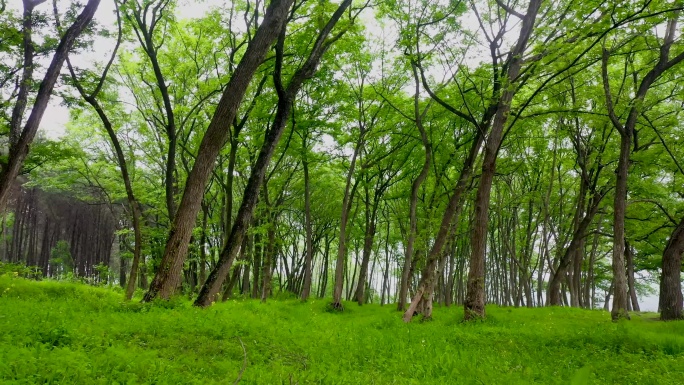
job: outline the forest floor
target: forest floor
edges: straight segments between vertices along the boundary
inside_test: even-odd
[[[304,303],[294,300],[273,300],[264,304],[253,300],[233,300],[204,309],[193,308],[190,302],[182,299],[152,304],[122,303],[122,294],[114,290],[71,283],[31,281],[0,275],[0,384],[58,383],[63,384],[185,384],[234,383],[239,379],[242,384],[609,384],[684,384],[684,322],[653,322],[656,314],[635,314],[632,321],[612,323],[608,313],[567,308],[518,309],[489,306],[487,321],[461,324],[462,307],[436,308],[433,322],[404,324],[393,306],[345,304],[345,313],[326,313],[326,300],[318,299]]]

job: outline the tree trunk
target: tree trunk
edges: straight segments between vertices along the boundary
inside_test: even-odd
[[[671,234],[663,253],[662,266],[662,272],[660,284],[659,306],[661,314],[661,319],[665,321],[684,319],[683,306],[683,299],[681,283],[682,255],[684,252],[684,217]]]
[[[652,69],[645,74],[641,81],[631,102],[627,119],[623,126],[615,112],[610,87],[608,68],[610,53],[605,47],[602,52],[602,78],[607,110],[611,122],[620,134],[621,139],[619,160],[616,172],[616,182],[614,206],[614,245],[613,249],[614,301],[610,317],[615,321],[621,318],[630,319],[627,310],[627,294],[626,273],[624,257],[624,243],[625,233],[624,228],[627,193],[627,180],[631,151],[632,140],[634,139],[635,128],[646,96],[650,88],[662,74],[684,61],[684,54],[681,53],[670,59],[670,50],[673,44],[677,30],[677,16],[668,19],[662,43],[659,48],[659,59]]]
[[[306,245],[304,261],[304,276],[301,297],[301,301],[307,301],[311,293],[312,275],[313,246],[311,212],[311,197],[308,162],[308,158],[303,161],[305,204],[305,241]],[[306,144],[304,144],[303,147],[305,152],[307,151]]]
[[[624,241],[625,237],[625,216],[627,193],[627,180],[631,147],[631,134],[621,135],[621,143],[618,167],[616,171],[617,176],[614,201],[614,231],[612,261],[613,279],[614,283],[613,288],[613,301],[611,313],[612,320],[616,321],[622,318],[630,319],[627,307],[628,298],[627,289],[625,259],[624,251],[625,247]]]
[[[630,244],[628,242],[625,238],[625,254],[627,266],[627,272],[628,286],[630,298],[631,305],[631,310],[638,312],[640,312],[640,308],[636,291],[635,277],[634,262],[634,258],[633,251]]]
[[[266,170],[290,116],[295,98],[303,83],[314,75],[321,58],[336,38],[326,39],[352,0],[345,0],[337,9],[325,26],[320,32],[307,60],[294,74],[288,86],[284,88],[281,76],[286,25],[282,25],[276,46],[276,67],[274,71],[274,80],[278,96],[278,104],[273,124],[268,131],[244,192],[242,203],[229,237],[219,259],[217,267],[212,271],[195,302],[196,306],[208,306],[211,302],[210,298],[219,290],[234,260],[245,233],[246,224],[250,221],[256,201],[258,191],[262,184]]]
[[[272,278],[272,274],[276,261],[276,233],[275,228],[277,219],[275,215],[269,213],[270,219],[268,226],[267,235],[267,243],[264,254],[263,262],[262,281],[261,302],[266,302],[267,298],[271,295]]]
[[[464,320],[485,318],[485,259],[487,239],[487,231],[489,219],[489,203],[492,183],[496,168],[496,159],[503,137],[503,132],[508,119],[512,100],[517,88],[512,82],[517,79],[523,64],[523,56],[534,27],[541,0],[531,0],[523,20],[518,40],[515,47],[509,54],[507,61],[507,72],[501,86],[501,96],[498,101],[490,135],[486,143],[481,175],[476,197],[474,222],[471,237],[471,252],[464,309]]]
[[[562,282],[571,263],[579,252],[579,248],[584,246],[584,242],[585,234],[598,210],[600,203],[604,196],[599,193],[595,193],[589,204],[590,206],[582,219],[574,231],[570,244],[564,253],[555,272],[552,275],[549,284],[547,306],[561,306],[562,302],[560,291]]]
[[[432,308],[431,300],[434,289],[436,264],[442,252],[447,239],[451,226],[455,226],[459,219],[460,213],[463,207],[462,202],[462,197],[466,191],[479,150],[484,139],[484,131],[478,130],[467,158],[442,219],[439,230],[428,256],[427,262],[422,274],[418,289],[408,309],[403,316],[404,322],[410,322],[421,300],[428,301],[421,307],[427,311],[423,315],[424,319],[430,319],[432,316],[431,312]]]
[[[366,188],[366,200],[365,207],[366,229],[364,237],[364,241],[362,255],[362,259],[355,296],[358,304],[363,305],[365,301],[365,290],[369,264],[376,230],[377,213],[380,197],[378,192],[374,193],[374,199],[371,205],[371,203],[367,185]]]
[[[174,291],[180,279],[180,273],[187,253],[188,245],[209,177],[215,166],[215,160],[227,138],[226,122],[232,122],[235,118],[239,107],[254,74],[262,62],[271,45],[282,29],[289,12],[288,11],[294,0],[272,0],[263,19],[228,84],[219,102],[213,117],[202,139],[194,165],[187,179],[183,195],[173,221],[163,257],[149,290],[144,297],[144,301],[150,301],[157,297],[168,299]],[[245,229],[244,225],[233,226],[231,237],[240,233]],[[255,195],[258,190],[258,184],[255,180],[251,189],[245,192]],[[241,243],[241,239],[234,239],[232,245],[236,251]],[[211,283],[215,283],[218,277],[210,275]],[[246,196],[246,200],[255,201],[255,197]],[[218,287],[214,286],[211,295],[218,291]],[[209,300],[209,296],[204,294],[204,301]],[[222,272],[228,272],[225,268]]]
[[[363,137],[365,133],[362,131],[356,144],[354,153],[352,157],[346,180],[344,197],[343,198],[340,222],[340,228],[338,240],[338,250],[335,268],[332,309],[343,310],[342,300],[344,279],[344,275],[346,256],[346,240],[347,224],[352,203],[354,187],[352,190],[352,179],[356,164],[357,158],[363,144]]]

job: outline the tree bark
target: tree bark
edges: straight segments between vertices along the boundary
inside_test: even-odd
[[[635,276],[634,255],[631,246],[625,238],[625,255],[627,266],[627,274],[628,286],[631,304],[631,310],[633,311],[640,312],[640,308],[637,295],[636,289]]]
[[[518,40],[507,61],[508,67],[501,89],[501,96],[498,101],[490,135],[486,143],[481,175],[475,202],[475,208],[474,223],[471,235],[471,252],[464,309],[464,320],[480,319],[485,317],[485,260],[491,189],[496,168],[496,159],[503,137],[503,131],[508,119],[512,101],[518,87],[512,83],[517,79],[522,67],[524,53],[533,30],[537,15],[541,4],[541,0],[531,0],[528,6],[527,12],[523,20]]]
[[[249,44],[241,60],[227,85],[205,134],[202,139],[194,165],[188,177],[180,204],[175,214],[162,260],[148,291],[143,300],[150,301],[157,297],[168,299],[178,285],[183,264],[187,254],[188,245],[201,203],[206,185],[213,169],[216,157],[226,141],[228,133],[225,126],[234,120],[238,109],[254,74],[263,61],[264,57],[281,30],[288,15],[288,11],[294,0],[271,0],[263,20]],[[246,229],[244,225],[235,227],[230,236],[236,232],[240,233]],[[233,248],[237,249],[241,243],[241,239],[235,239]],[[255,194],[259,189],[252,186],[251,194]],[[214,294],[219,288],[214,287]]]
[[[614,299],[611,314],[613,322],[623,318],[629,319],[629,314],[627,310],[627,294],[626,271],[624,258],[625,218],[627,191],[627,181],[630,159],[632,142],[638,118],[647,93],[656,80],[665,72],[684,60],[684,51],[670,60],[670,49],[673,44],[677,29],[677,15],[668,21],[663,42],[659,49],[659,59],[653,68],[644,75],[630,104],[626,121],[623,125],[615,112],[610,85],[608,70],[609,52],[605,47],[602,53],[602,78],[607,110],[610,121],[619,133],[621,138],[619,159],[616,171],[616,184],[614,204],[614,244],[612,256],[613,260]]]
[[[429,286],[434,286],[435,278],[433,277],[436,264],[443,250],[450,229],[453,223],[458,222],[458,217],[462,208],[462,198],[472,177],[472,172],[481,146],[484,140],[485,134],[484,129],[478,129],[458,180],[444,214],[436,237],[433,245],[428,255],[428,259],[425,268],[422,273],[421,280],[419,287],[409,307],[405,312],[403,316],[404,322],[410,322],[421,300],[431,302],[432,294],[433,289]],[[431,319],[432,303],[421,306],[428,311],[423,314],[424,319]]]
[[[663,253],[662,266],[662,272],[660,284],[659,306],[662,320],[667,321],[684,319],[683,306],[683,299],[681,281],[682,255],[684,252],[684,217],[671,234]]]
[[[624,252],[625,247],[624,243],[625,235],[625,217],[627,193],[627,180],[629,164],[629,158],[631,151],[631,135],[621,135],[621,143],[618,167],[616,171],[617,176],[614,203],[614,244],[612,256],[613,284],[614,293],[611,314],[611,318],[615,321],[622,318],[630,319],[628,311],[628,302],[626,272]]]
[[[304,274],[301,296],[301,301],[307,301],[311,293],[312,275],[313,245],[312,229],[311,210],[311,199],[309,167],[308,157],[305,155],[308,150],[305,140],[303,144],[304,158],[303,162],[305,205],[304,209],[305,213],[305,241]]]
[[[281,25],[280,32],[276,46],[276,67],[274,71],[274,81],[278,97],[278,104],[273,124],[268,131],[256,162],[249,179],[243,195],[243,201],[239,210],[229,237],[219,259],[217,266],[210,274],[200,292],[194,305],[204,307],[211,304],[211,297],[218,292],[238,251],[246,230],[246,224],[250,221],[256,201],[259,189],[262,185],[265,173],[291,113],[295,98],[303,83],[314,75],[321,58],[328,49],[342,34],[327,39],[332,30],[345,11],[351,5],[351,0],[345,0],[340,5],[320,32],[305,63],[295,72],[286,89],[283,85],[281,76],[286,24]],[[275,3],[271,3],[270,11]],[[260,28],[267,22],[263,22]]]

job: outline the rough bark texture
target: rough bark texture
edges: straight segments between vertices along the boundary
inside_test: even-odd
[[[627,287],[626,270],[624,254],[625,222],[625,218],[627,191],[627,180],[629,164],[629,158],[631,150],[631,135],[621,135],[621,140],[620,153],[616,175],[616,186],[614,200],[614,244],[612,256],[613,283],[613,303],[611,311],[611,317],[614,321],[623,318],[629,319]]]
[[[211,299],[219,290],[237,254],[245,234],[247,224],[251,219],[259,190],[262,184],[266,170],[290,116],[295,98],[304,82],[313,76],[323,55],[334,41],[342,35],[327,39],[332,30],[345,11],[351,5],[351,0],[345,0],[336,10],[318,36],[305,63],[295,72],[286,88],[283,85],[281,76],[286,24],[282,24],[276,47],[276,67],[274,71],[274,81],[278,97],[277,110],[272,125],[266,134],[265,139],[256,162],[252,171],[243,195],[243,201],[239,209],[229,237],[221,253],[216,267],[210,274],[200,292],[194,305],[203,307],[211,304]]]
[[[239,107],[254,74],[285,23],[289,9],[294,0],[272,0],[262,22],[249,44],[243,57],[232,76],[219,102],[213,117],[201,142],[195,162],[187,180],[180,204],[176,212],[162,259],[155,276],[143,301],[150,301],[157,297],[168,299],[173,293],[181,278],[181,272],[196,219],[208,180],[214,167],[214,163],[229,134],[226,128],[235,118]],[[233,226],[233,232],[245,230],[244,223],[242,227]],[[235,243],[240,246],[241,239]],[[258,187],[253,193],[257,195]]]
[[[418,307],[421,300],[426,300],[428,304],[422,307],[427,311],[422,315],[426,319],[432,318],[432,303],[431,305],[432,291],[429,286],[435,283],[434,273],[436,262],[441,254],[447,239],[452,223],[456,222],[462,208],[462,199],[472,175],[472,171],[483,141],[484,141],[484,130],[478,129],[476,135],[465,163],[444,214],[436,237],[433,245],[428,255],[428,260],[420,281],[418,290],[413,299],[409,307],[403,315],[404,322],[410,322]],[[451,301],[450,294],[446,297]]]
[[[684,252],[684,217],[672,233],[663,254],[662,265],[662,273],[660,285],[659,307],[661,314],[661,319],[667,321],[684,319],[682,289],[681,282],[682,255]]]
[[[631,305],[631,310],[638,312],[640,311],[636,289],[634,263],[634,255],[631,246],[625,238],[625,255],[627,266],[627,272],[628,286]]]
[[[29,151],[29,147],[35,136],[46,109],[54,87],[68,53],[73,46],[77,37],[81,34],[91,21],[100,3],[100,0],[89,0],[83,10],[61,38],[50,64],[40,85],[30,114],[19,137],[14,144],[10,147],[8,163],[0,172],[0,212],[4,212],[12,184],[19,174]]]
[[[662,74],[684,60],[684,51],[670,60],[670,49],[674,41],[677,29],[677,21],[676,17],[668,21],[663,42],[659,49],[659,59],[653,68],[645,74],[630,104],[626,121],[623,125],[615,111],[613,103],[608,71],[608,62],[610,58],[610,52],[604,48],[602,55],[602,78],[607,110],[610,121],[619,133],[621,138],[619,159],[616,171],[616,182],[614,206],[614,245],[612,254],[614,299],[610,317],[615,321],[622,318],[630,319],[627,309],[627,300],[628,302],[624,250],[624,243],[625,233],[624,228],[627,192],[627,181],[632,142],[634,138],[635,129],[643,103],[650,88]]]
[[[306,247],[305,252],[303,285],[301,295],[301,301],[307,301],[311,291],[312,276],[313,245],[311,211],[311,198],[308,161],[305,154],[303,164],[304,177],[305,209],[305,217]],[[305,143],[304,148],[304,152],[308,151]]]
[[[511,83],[517,79],[523,64],[523,56],[534,27],[541,0],[531,0],[528,6],[527,12],[523,20],[519,37],[514,49],[509,53],[508,68],[501,89],[501,96],[498,101],[497,108],[489,138],[486,142],[482,171],[475,201],[474,225],[471,235],[471,253],[464,306],[464,321],[485,317],[485,259],[489,218],[489,209],[491,189],[496,168],[496,159],[503,137],[504,128],[507,122],[512,100],[517,90],[516,86]]]

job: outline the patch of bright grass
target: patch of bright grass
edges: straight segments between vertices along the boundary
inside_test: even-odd
[[[247,360],[241,383],[248,384],[678,384],[684,383],[684,322],[659,323],[653,314],[635,314],[630,322],[611,323],[608,313],[565,308],[519,309],[488,307],[487,321],[467,324],[460,323],[463,309],[459,307],[435,309],[433,322],[404,324],[393,306],[345,304],[345,313],[326,312],[327,299],[314,300],[304,303],[294,300],[261,302],[250,300],[234,300],[205,309],[192,308],[190,301],[180,300],[156,304],[122,303],[122,294],[110,290],[77,284],[46,281],[36,282],[0,275],[0,383],[24,384],[47,383],[74,384],[186,384],[233,383]]]

